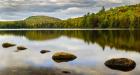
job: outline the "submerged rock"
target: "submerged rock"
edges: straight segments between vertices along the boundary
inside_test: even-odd
[[[42,53],[42,54],[50,52],[49,50],[41,50],[40,53]]]
[[[2,47],[5,48],[16,46],[16,44],[8,43],[4,43],[3,42]]]
[[[70,74],[72,72],[66,71],[62,71],[62,73],[66,74]]]
[[[66,62],[71,61],[77,58],[75,55],[69,53],[63,52],[57,52],[59,53],[55,53],[52,57],[53,60],[59,63],[60,62]]]
[[[26,50],[27,48],[23,46],[19,46],[18,45],[17,50]]]
[[[115,70],[126,71],[130,71],[134,69],[136,65],[135,61],[131,60],[132,59],[122,58],[115,58],[111,59],[105,62],[105,65],[110,68]]]

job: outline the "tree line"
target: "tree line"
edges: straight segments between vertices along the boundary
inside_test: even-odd
[[[88,13],[82,17],[81,18],[71,19],[70,23],[75,26],[77,27],[78,26],[85,28],[133,28],[131,29],[136,28],[140,28],[140,4],[136,4],[138,5],[125,6],[114,8],[109,8],[111,9],[106,11],[104,7],[102,7],[102,9],[97,13]],[[72,22],[75,21],[77,20],[75,19],[79,19],[81,21],[76,22]],[[68,19],[67,21],[69,21]]]

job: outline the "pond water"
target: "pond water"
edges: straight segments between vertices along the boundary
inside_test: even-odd
[[[69,30],[71,31],[65,30],[43,30],[41,31],[0,31],[0,60],[0,75],[139,75],[140,73],[140,31],[116,30],[105,30],[107,31],[101,30],[88,30],[90,31],[82,30],[84,31],[76,30]],[[135,61],[136,62],[136,66],[133,70],[125,72],[123,71],[110,69],[104,65],[105,61],[106,61],[112,58],[129,58]],[[67,62],[64,62],[58,63],[53,60],[52,57],[56,52],[64,52],[71,53],[77,56],[75,60]],[[6,42],[13,43],[17,45],[9,48],[4,48],[3,49],[2,44]],[[27,49],[22,51],[17,51],[16,47],[18,46],[23,46],[27,47]],[[51,52],[43,54],[40,53],[41,50],[50,50]]]

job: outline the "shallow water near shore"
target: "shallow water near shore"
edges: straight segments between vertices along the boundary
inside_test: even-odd
[[[23,31],[17,30],[19,31],[13,31],[7,30],[9,31],[0,31],[0,44],[1,45],[6,42],[8,42],[16,44],[16,46],[8,48],[4,48],[0,45],[0,60],[1,58],[0,65],[0,75],[36,75],[34,74],[41,75],[139,75],[140,73],[140,43],[140,31],[138,30],[128,31],[130,30],[88,30],[69,30],[60,30],[62,31],[56,30],[42,30],[44,31],[39,30],[35,30],[29,31],[30,30]],[[129,58],[135,61],[136,62],[136,66],[133,70],[126,72],[121,71],[117,70],[113,70],[109,68],[104,65],[105,61],[112,58]],[[52,58],[53,54],[57,52],[66,52],[71,53],[77,56],[75,60],[67,62],[63,62],[59,63],[55,62]],[[23,46],[27,48],[26,50],[21,51],[17,51],[16,47],[18,46]],[[52,51],[44,54],[39,53],[41,50],[47,50]]]

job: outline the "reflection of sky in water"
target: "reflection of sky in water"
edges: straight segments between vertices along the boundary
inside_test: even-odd
[[[71,69],[88,73],[92,75],[95,71],[102,75],[138,75],[140,72],[140,68],[139,70],[140,64],[139,58],[140,60],[140,54],[135,52],[129,52],[118,50],[117,50],[114,48],[110,49],[112,48],[106,46],[104,50],[96,43],[92,44],[88,44],[81,40],[73,38],[70,38],[63,36],[56,39],[41,41],[31,41],[25,38],[26,37],[13,36],[3,35],[5,36],[0,36],[0,44],[2,44],[4,42],[10,42],[15,43],[18,45],[22,45],[28,48],[27,50],[19,52],[15,52],[16,48],[16,47],[5,49],[0,46],[0,60],[1,58],[0,64],[1,70],[2,68],[13,67],[26,67],[31,65],[34,66],[41,67],[39,66],[46,67],[55,67],[60,68]],[[127,57],[132,59],[135,60],[137,64],[135,69],[133,71],[129,72],[124,72],[112,70],[104,66],[104,62],[109,59],[115,57]],[[55,63],[51,58],[55,51],[56,52],[58,51],[64,51],[69,52],[74,54],[78,57],[76,60],[66,63]],[[51,52],[49,53],[44,54],[40,54],[40,50],[44,50],[43,49],[51,50]]]

